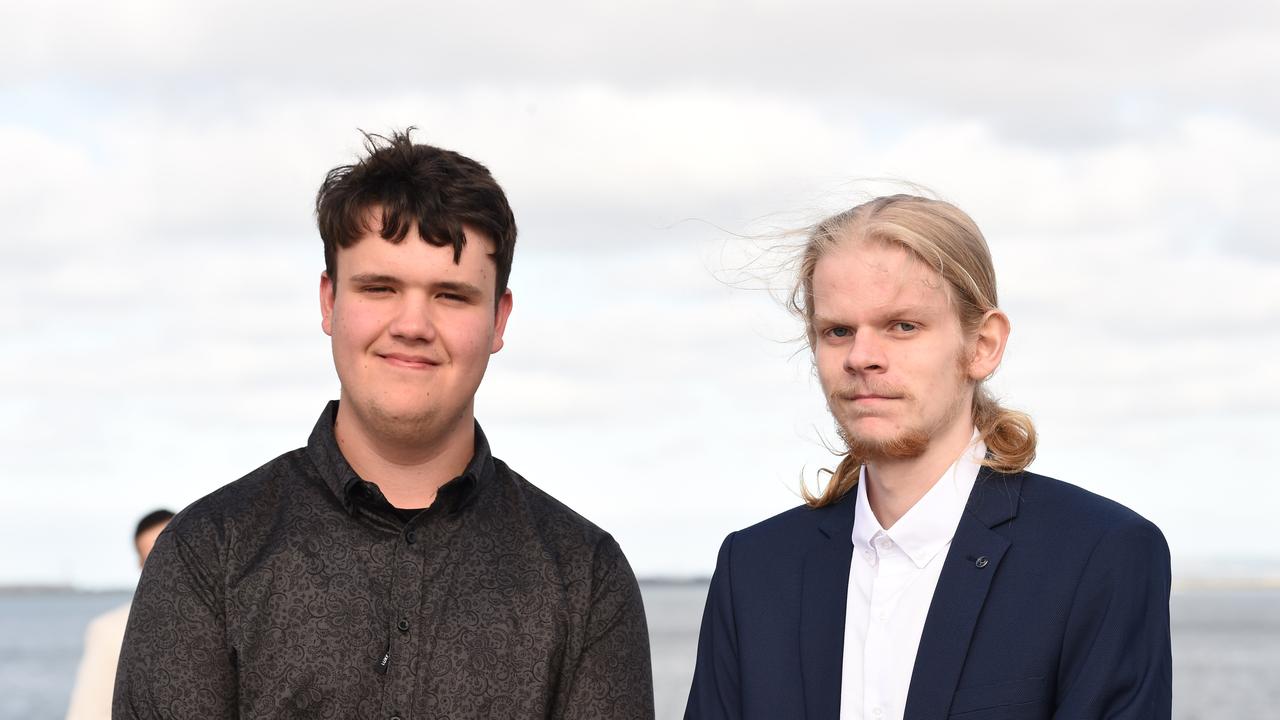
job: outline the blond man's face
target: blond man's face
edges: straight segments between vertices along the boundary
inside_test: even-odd
[[[901,247],[870,242],[846,242],[828,251],[817,261],[812,284],[814,355],[819,377],[830,409],[850,447],[872,459],[914,457],[924,453],[932,439],[971,420],[969,414],[975,383],[967,367],[968,350],[957,313],[950,302],[942,278]]]

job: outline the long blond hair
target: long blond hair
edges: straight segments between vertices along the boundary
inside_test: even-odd
[[[951,203],[912,195],[894,195],[876,198],[814,224],[799,258],[798,277],[789,301],[790,308],[803,319],[810,348],[814,345],[813,275],[818,259],[837,245],[855,240],[887,243],[901,246],[942,277],[966,335],[976,332],[985,314],[998,308],[994,268],[986,241],[972,218]],[[1037,436],[1031,417],[1024,413],[1003,408],[979,380],[974,390],[972,409],[974,423],[989,451],[983,464],[1001,472],[1017,472],[1026,468],[1035,457]],[[802,494],[809,507],[820,507],[836,502],[856,486],[865,459],[846,449],[825,486],[817,493],[802,485]]]

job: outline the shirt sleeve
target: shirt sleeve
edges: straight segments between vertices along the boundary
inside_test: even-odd
[[[1056,718],[1107,718],[1111,720],[1167,720],[1171,717],[1172,669],[1169,614],[1170,556],[1165,538],[1153,524],[1141,519],[1117,527],[1102,538],[1094,550],[1080,582],[1067,625],[1059,673]]]
[[[629,719],[650,720],[654,719],[654,706],[650,652],[647,627],[642,598],[637,581],[621,550],[613,539],[606,536],[597,547],[593,564],[593,587],[583,649],[569,684],[562,715],[567,720]]]
[[[160,536],[146,562],[134,599],[117,671],[112,717],[116,720],[177,720],[187,718],[236,718],[236,681],[233,656],[227,644],[222,578],[214,569],[220,566],[214,533],[178,516]]]
[[[685,714],[686,720],[727,720],[741,717],[741,703],[737,636],[735,627],[731,575],[731,560],[734,535],[730,533],[721,546],[709,590],[700,630],[694,675]]]

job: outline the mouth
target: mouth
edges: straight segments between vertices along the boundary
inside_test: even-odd
[[[900,400],[904,396],[883,393],[867,392],[840,392],[835,396],[839,399],[846,402],[861,403],[874,403],[895,400]]]
[[[409,369],[424,369],[437,366],[441,363],[430,357],[402,353],[380,353],[377,355],[392,366]]]

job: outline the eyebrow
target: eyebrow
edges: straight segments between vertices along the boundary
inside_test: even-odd
[[[877,314],[877,319],[891,319],[934,316],[937,312],[937,308],[921,305],[911,305],[891,308],[887,311]],[[813,324],[830,325],[843,325],[847,323],[816,313],[813,317]]]
[[[390,275],[371,273],[363,273],[354,275],[349,278],[349,282],[353,284],[373,284],[396,285],[401,284],[400,278]]]
[[[455,293],[469,297],[476,298],[483,295],[483,291],[478,287],[470,283],[453,281],[442,281],[433,284],[432,286],[435,290]]]

